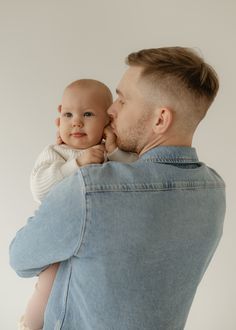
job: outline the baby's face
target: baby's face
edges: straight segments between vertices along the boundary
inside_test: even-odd
[[[98,89],[93,88],[77,87],[68,88],[64,93],[61,107],[59,131],[62,139],[64,143],[73,148],[80,149],[85,149],[100,143],[102,139],[104,127],[110,122],[107,113],[105,98]]]

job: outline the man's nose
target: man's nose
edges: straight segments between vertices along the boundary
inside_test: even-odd
[[[111,119],[115,118],[115,102],[113,102],[111,106],[108,108],[107,112],[109,116]]]

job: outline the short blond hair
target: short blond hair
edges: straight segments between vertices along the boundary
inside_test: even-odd
[[[126,60],[126,64],[133,66],[139,66],[143,68],[141,76],[151,87],[155,95],[160,97],[161,101],[168,102],[171,104],[161,104],[172,107],[173,110],[179,111],[184,108],[188,109],[188,124],[192,127],[196,126],[205,115],[207,111],[214,99],[219,89],[219,81],[215,70],[200,57],[193,49],[182,47],[164,47],[160,48],[145,49],[129,54]]]

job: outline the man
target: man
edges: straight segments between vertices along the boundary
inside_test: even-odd
[[[190,146],[195,129],[206,113],[218,90],[218,80],[214,70],[190,49],[178,47],[143,50],[129,55],[127,61],[129,66],[117,89],[118,97],[108,111],[112,119],[111,126],[117,138],[113,141],[123,150],[138,153],[139,159],[131,164],[108,162],[101,165],[92,165],[79,169],[77,173],[58,184],[46,198],[37,212],[17,234],[10,247],[10,263],[19,275],[28,277],[37,275],[49,265],[58,261],[60,265],[45,315],[44,330],[60,329],[73,330],[183,330],[198,285],[216,249],[222,234],[225,209],[225,196],[224,183],[217,173],[198,160],[195,149]]]

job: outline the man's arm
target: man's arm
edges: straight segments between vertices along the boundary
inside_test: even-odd
[[[34,216],[30,218],[25,226],[18,231],[10,246],[10,264],[20,277],[31,277],[37,275],[50,264],[68,259],[74,255],[80,246],[83,235],[83,231],[86,214],[85,201],[85,191],[83,179],[79,169],[77,173],[65,179],[52,189],[43,201],[39,209],[36,211]]]

